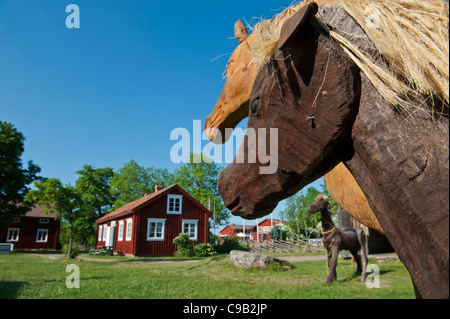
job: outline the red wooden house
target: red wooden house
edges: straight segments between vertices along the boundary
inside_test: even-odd
[[[235,236],[237,237],[239,241],[247,240],[252,237],[251,236],[251,232],[250,231],[253,226],[246,226],[242,225],[230,224],[223,228],[220,232],[220,242],[223,243],[226,238],[230,238]],[[244,228],[245,226],[245,230],[244,232]]]
[[[270,231],[271,233],[273,227],[278,224],[283,223],[283,220],[273,219],[267,218],[260,222],[251,229],[252,235],[252,239],[259,242],[264,241],[272,242],[272,238],[270,236]]]
[[[0,242],[14,244],[14,249],[27,249],[50,250],[57,250],[60,230],[60,220],[56,218],[56,214],[52,214],[44,215],[44,205],[34,207],[23,216],[14,218],[14,220],[12,224],[5,228],[0,230]]]
[[[282,220],[272,219],[267,218],[260,222],[256,225],[252,226],[248,226],[232,224],[225,226],[220,232],[220,242],[223,243],[226,238],[230,238],[237,235],[239,241],[247,240],[251,240],[260,242],[263,241],[267,241],[271,242],[272,238],[270,237],[270,233],[273,227],[278,224],[283,222]]]
[[[97,246],[107,246],[126,255],[137,256],[169,256],[175,254],[177,247],[172,240],[181,233],[189,233],[191,241],[194,245],[201,243],[209,243],[209,219],[213,214],[179,186],[174,185],[165,189],[156,186],[154,193],[149,194],[114,211],[97,220]]]

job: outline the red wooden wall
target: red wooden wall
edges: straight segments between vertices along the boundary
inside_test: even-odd
[[[20,218],[20,222],[14,223],[7,227],[0,230],[0,239],[2,242],[6,242],[9,228],[16,228],[20,229],[19,236],[19,240],[16,242],[9,242],[14,244],[14,249],[41,249],[45,250],[50,249],[58,249],[58,244],[60,229],[60,221],[53,218],[43,217],[30,217],[22,216]],[[44,243],[36,242],[37,230],[40,229],[48,229],[48,233],[47,242]],[[48,219],[50,223],[46,224],[39,223],[40,219]]]
[[[198,220],[197,229],[197,241],[190,242],[194,245],[201,243],[208,243],[209,239],[209,217],[207,213],[185,196],[183,196],[182,203],[182,215],[172,214],[167,214],[167,194],[164,194],[147,205],[133,213],[115,220],[116,224],[114,236],[114,249],[124,254],[131,254],[137,256],[172,256],[177,250],[176,244],[173,243],[173,239],[179,235],[182,231],[182,220]],[[166,219],[165,224],[164,241],[147,241],[147,236],[148,218],[157,218]],[[133,232],[131,241],[125,241],[126,227],[125,219],[133,218]],[[123,241],[118,241],[119,220],[124,220],[124,237]],[[111,221],[97,225],[97,239],[98,237],[98,230],[100,225],[111,225]],[[101,240],[97,242],[97,246],[104,246],[103,235]],[[168,194],[183,194],[175,189]]]

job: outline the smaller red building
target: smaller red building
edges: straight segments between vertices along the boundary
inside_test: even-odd
[[[258,223],[257,225],[251,226],[238,225],[234,224],[228,225],[220,231],[220,240],[222,244],[226,237],[227,238],[237,236],[239,241],[251,240],[260,242],[265,241],[271,242],[272,240],[270,236],[270,233],[273,227],[278,224],[283,222],[282,220],[272,219],[267,218]]]
[[[252,239],[259,242],[265,241],[272,242],[272,238],[270,236],[270,231],[271,233],[273,227],[278,224],[283,223],[283,220],[273,219],[268,218],[263,220],[253,227],[251,231],[252,233]]]
[[[15,218],[13,223],[7,227],[0,230],[0,242],[14,244],[14,249],[27,249],[50,250],[57,250],[60,230],[60,220],[56,218],[56,214],[50,214],[44,215],[44,205],[40,205],[34,207],[23,216]]]
[[[174,185],[165,189],[155,187],[155,192],[128,204],[112,212],[97,220],[97,247],[102,246],[110,247],[126,255],[139,256],[171,256],[177,251],[177,247],[172,240],[181,233],[189,233],[192,244],[209,243],[209,219],[213,214],[179,186]]]
[[[231,224],[229,225],[228,225],[220,231],[220,242],[223,243],[226,238],[230,238],[236,236],[240,242],[241,241],[247,240],[252,237],[251,236],[251,230],[253,226],[245,226],[245,232],[244,229],[244,225],[241,225]]]

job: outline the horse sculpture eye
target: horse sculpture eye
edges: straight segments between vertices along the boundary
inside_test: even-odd
[[[259,105],[260,100],[259,96],[258,98],[254,99],[251,104],[251,109],[252,113],[256,113]]]

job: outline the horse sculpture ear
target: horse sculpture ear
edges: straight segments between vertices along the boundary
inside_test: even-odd
[[[318,6],[314,1],[304,6],[288,20],[284,24],[281,30],[279,43],[278,44],[278,49],[282,49],[293,36],[298,33],[305,21],[309,19],[313,18],[318,11]]]
[[[243,41],[247,40],[246,39],[249,35],[247,28],[246,28],[241,19],[239,19],[236,23],[234,29],[235,36],[238,40],[240,45]]]

